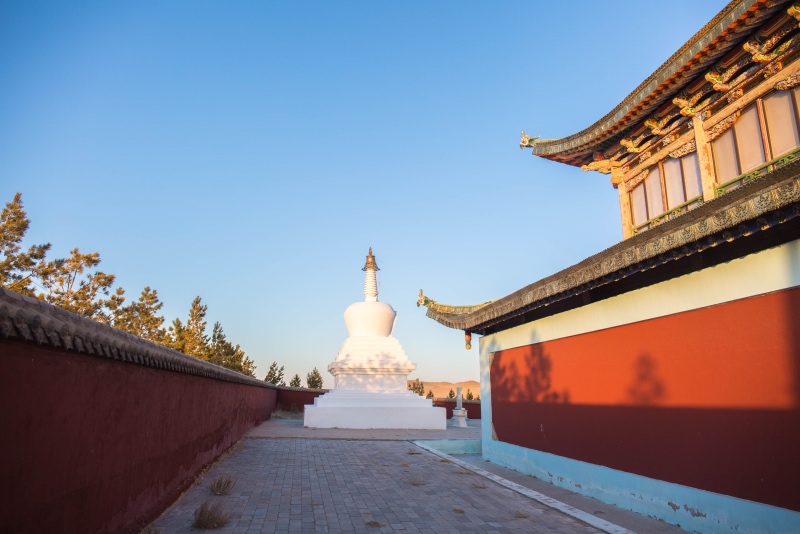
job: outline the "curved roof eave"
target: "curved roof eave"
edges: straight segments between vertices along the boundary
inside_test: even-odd
[[[558,155],[567,151],[573,152],[582,148],[588,152],[596,145],[619,132],[626,123],[624,119],[635,111],[638,117],[663,103],[665,95],[657,98],[660,89],[675,76],[682,75],[686,78],[695,74],[692,64],[711,44],[734,26],[736,21],[757,5],[770,4],[769,0],[733,0],[663,64],[610,112],[592,125],[578,133],[560,139],[538,139],[531,142],[534,155],[561,161]],[[736,44],[732,41],[729,47],[719,47],[712,55],[718,57],[725,53]],[[677,91],[680,87],[676,84],[673,89]]]

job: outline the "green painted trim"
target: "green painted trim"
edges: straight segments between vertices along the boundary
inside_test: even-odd
[[[697,203],[702,204],[702,194],[685,202],[658,216],[651,219],[637,227],[632,227],[632,233],[635,234],[647,229],[651,226],[656,226],[688,211],[688,206]]]
[[[716,197],[720,196],[739,186],[765,175],[771,171],[782,167],[800,157],[800,145],[791,151],[781,156],[763,164],[753,170],[743,174],[723,184],[716,187]]]

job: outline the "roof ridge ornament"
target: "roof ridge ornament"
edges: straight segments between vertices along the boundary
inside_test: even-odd
[[[536,142],[541,136],[537,136],[531,137],[525,134],[524,129],[521,133],[520,149],[522,149],[535,146]]]

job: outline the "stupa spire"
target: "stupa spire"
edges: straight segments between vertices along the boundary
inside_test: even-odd
[[[366,258],[366,262],[364,268],[361,270],[365,271],[365,281],[364,288],[365,302],[378,302],[378,293],[376,275],[376,271],[380,270],[377,265],[375,258],[373,254],[371,246],[369,249],[369,253]]]

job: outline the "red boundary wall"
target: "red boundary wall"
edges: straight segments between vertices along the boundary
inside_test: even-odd
[[[324,389],[307,389],[303,388],[293,389],[277,386],[277,403],[276,407],[284,410],[304,412],[304,406],[314,404],[314,399],[329,391]]]
[[[162,370],[37,345],[31,342],[0,340],[0,426],[3,430],[0,449],[0,532],[41,533],[137,532],[176,500],[198,474],[254,426],[269,417],[276,403],[275,389]]]
[[[800,288],[787,290],[590,333],[495,352],[490,369],[493,427],[500,441],[648,477],[785,508],[800,512],[800,464],[797,460],[800,439]]]

